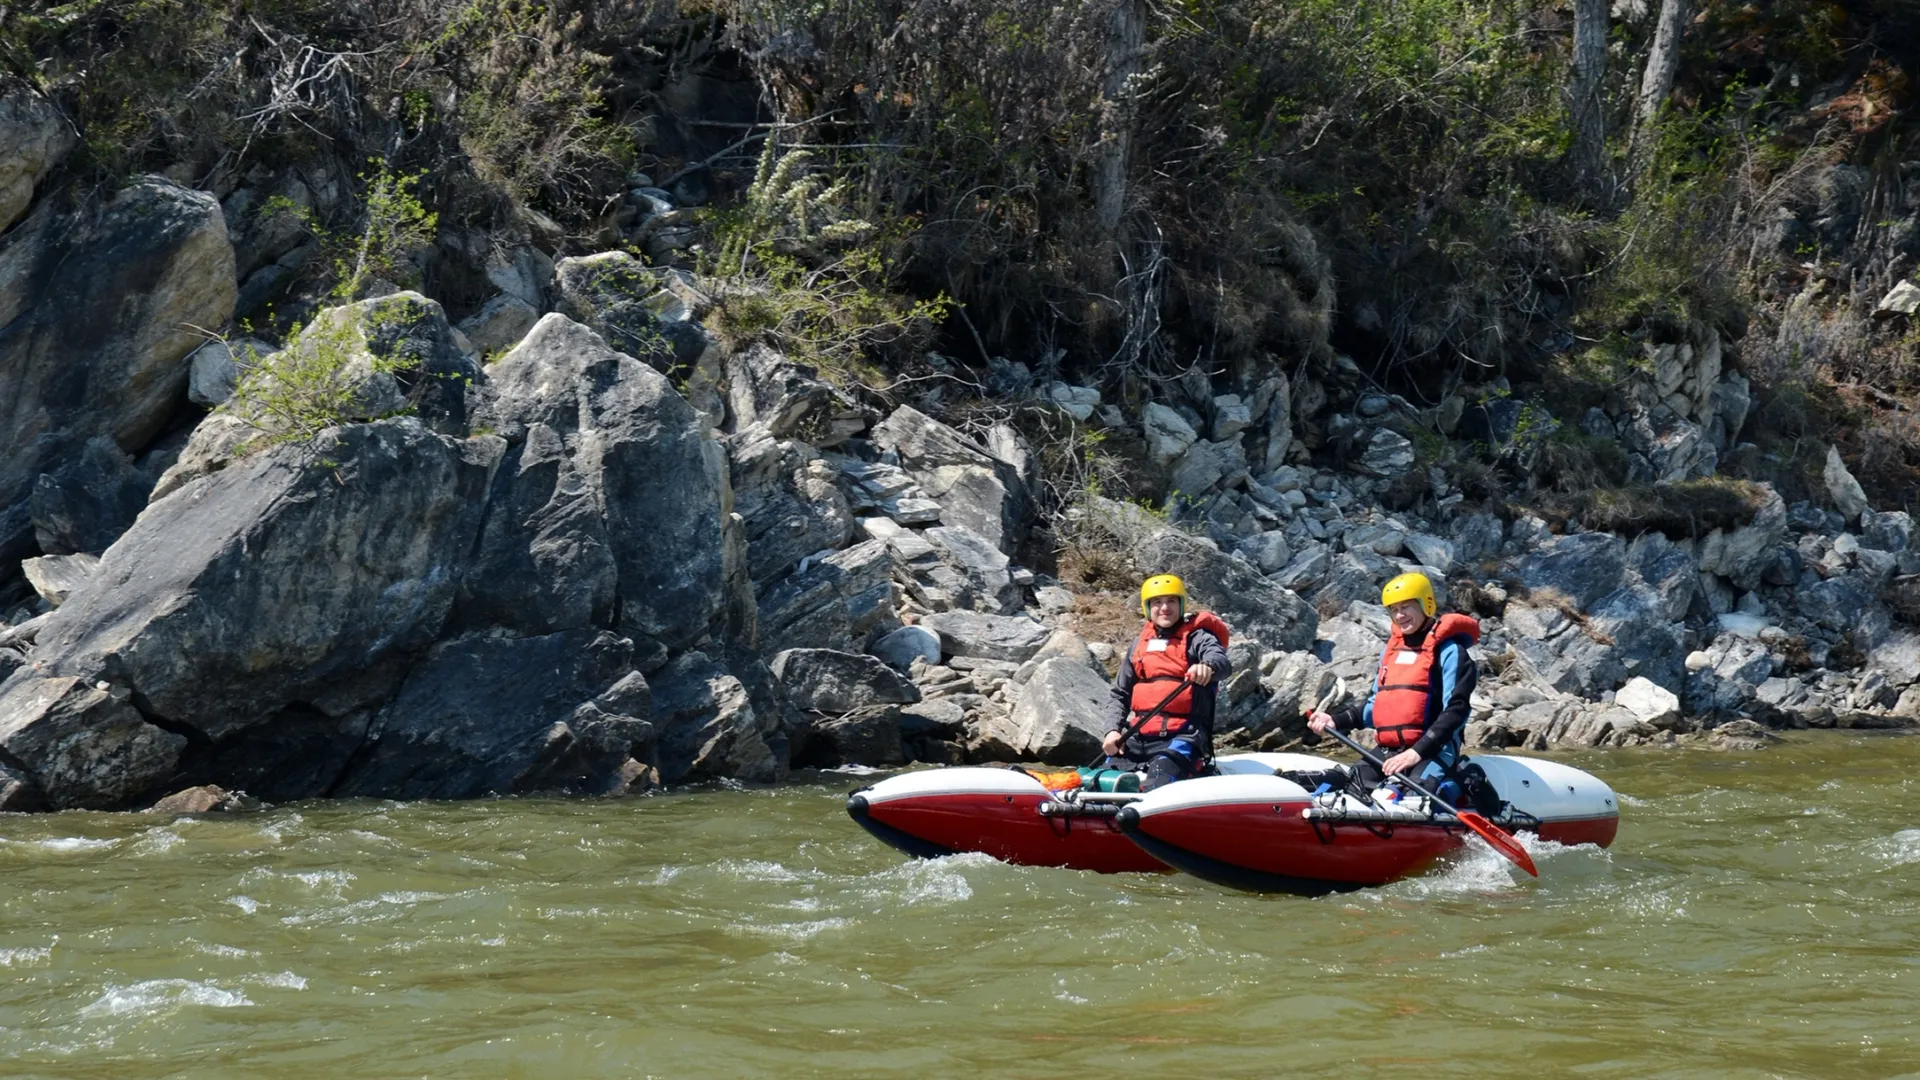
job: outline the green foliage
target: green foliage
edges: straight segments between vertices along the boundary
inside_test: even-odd
[[[911,238],[912,222],[900,221],[885,229],[858,215],[851,204],[851,185],[845,177],[830,177],[804,149],[781,153],[769,138],[754,179],[737,208],[712,218],[715,247],[701,268],[716,284],[715,329],[734,346],[762,338],[838,381],[877,384],[883,379],[872,360],[921,346],[949,309],[945,294],[915,300],[896,292],[898,253]]]
[[[233,354],[242,374],[231,397],[218,410],[246,422],[258,433],[247,449],[258,449],[289,442],[310,444],[326,429],[355,420],[378,418],[369,412],[369,383],[381,376],[391,377],[412,359],[398,352],[380,356],[370,349],[353,309],[333,309],[305,327],[295,327],[282,350],[262,356],[250,344]]]

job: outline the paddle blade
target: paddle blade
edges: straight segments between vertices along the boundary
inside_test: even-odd
[[[1496,851],[1532,876],[1538,877],[1538,871],[1530,855],[1513,836],[1492,823],[1479,813],[1471,811],[1459,811],[1456,815],[1458,820],[1486,840]]]

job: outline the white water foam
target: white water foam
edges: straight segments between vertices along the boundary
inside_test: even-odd
[[[1908,829],[1877,841],[1870,848],[1871,854],[1887,868],[1891,868],[1920,863],[1920,829]]]
[[[227,898],[226,902],[237,907],[244,913],[250,915],[256,913],[261,906],[258,901],[244,895],[238,895]]]
[[[208,944],[196,942],[189,942],[197,952],[208,955],[232,958],[250,958],[259,956],[258,952],[232,946],[216,944]]]
[[[147,830],[136,840],[132,851],[137,856],[143,856],[167,853],[188,842],[170,827],[156,827]]]
[[[278,989],[305,990],[308,984],[306,979],[290,971],[284,971],[279,973],[247,976],[240,980],[246,983]]]
[[[80,1010],[80,1018],[89,1019],[139,1014],[150,1015],[175,1011],[186,1006],[225,1008],[253,1006],[253,1002],[240,992],[227,990],[212,984],[180,979],[161,979],[142,982],[127,986],[109,986],[100,997]]]
[[[30,947],[14,949],[0,949],[0,967],[22,967],[33,966],[51,960],[51,947]]]
[[[829,931],[845,929],[853,924],[850,919],[837,917],[806,922],[761,924],[739,923],[729,924],[726,928],[728,933],[743,935],[782,938],[797,944]]]
[[[745,881],[777,883],[794,883],[808,877],[780,863],[762,860],[744,860],[722,859],[714,868],[723,875]]]
[[[72,838],[51,838],[34,841],[0,841],[8,845],[32,848],[47,852],[60,854],[109,850],[118,846],[122,842],[116,839]]]

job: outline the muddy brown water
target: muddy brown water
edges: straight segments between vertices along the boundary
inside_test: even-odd
[[[867,1077],[1159,1075],[1272,1076],[1920,1077],[1920,737],[1817,732],[1759,754],[1624,751],[1563,757],[1606,778],[1622,796],[1624,823],[1611,851],[1536,845],[1537,881],[1478,846],[1421,879],[1316,900],[1242,895],[1174,875],[1106,875],[1006,866],[978,856],[912,862],[873,841],[844,816],[843,796],[863,779],[834,773],[774,789],[717,789],[622,801],[350,802],[287,805],[256,813],[160,820],[138,815],[0,816],[0,1074],[9,1077]]]

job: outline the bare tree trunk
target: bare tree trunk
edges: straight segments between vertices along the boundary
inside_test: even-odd
[[[1679,47],[1692,9],[1688,0],[1662,0],[1655,35],[1644,73],[1636,105],[1635,127],[1630,158],[1636,175],[1646,168],[1652,153],[1655,122],[1672,89],[1679,62]]]
[[[1100,223],[1110,236],[1118,232],[1128,199],[1135,112],[1135,79],[1144,69],[1146,30],[1145,0],[1119,0],[1114,6],[1109,27],[1107,58],[1107,76],[1102,89],[1105,111],[1101,155],[1096,163],[1093,177],[1095,209]]]
[[[1577,192],[1586,199],[1597,200],[1601,194],[1605,149],[1605,120],[1603,96],[1608,22],[1608,0],[1575,0],[1575,13],[1571,78],[1569,88],[1569,116],[1573,139],[1568,158]]]

